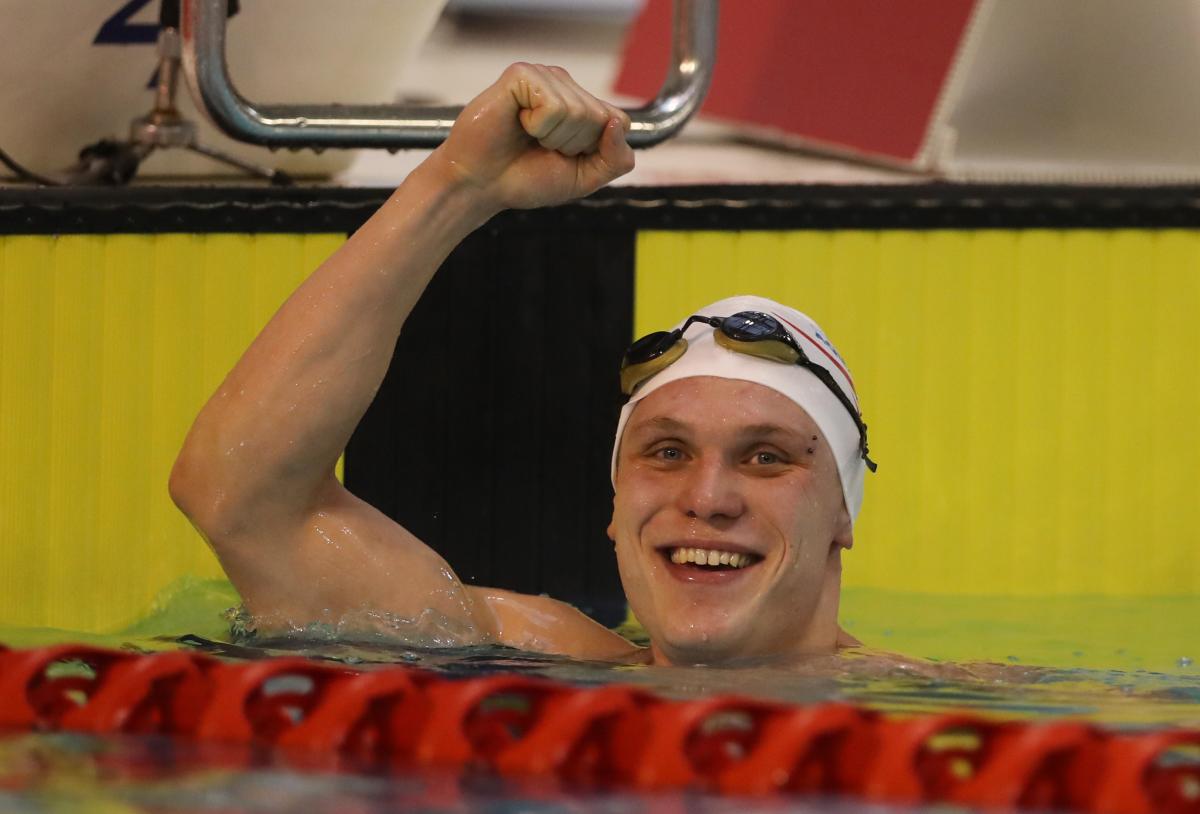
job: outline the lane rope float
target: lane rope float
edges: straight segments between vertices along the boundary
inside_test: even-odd
[[[880,802],[1042,808],[1111,814],[1200,814],[1200,730],[1110,731],[1080,721],[1024,722],[995,720],[969,713],[893,717],[838,702],[805,707],[724,694],[695,700],[667,700],[633,686],[614,684],[592,688],[509,673],[457,680],[406,667],[360,670],[294,657],[231,664],[191,651],[144,655],[90,646],[71,644],[24,650],[0,649],[0,730],[154,734],[273,750],[298,766],[336,769],[367,764],[403,768],[430,766],[486,769],[507,777],[552,780],[567,789],[690,790],[733,795],[810,794],[842,795]]]

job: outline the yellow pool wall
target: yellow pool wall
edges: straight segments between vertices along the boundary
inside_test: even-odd
[[[265,322],[303,278],[345,239],[345,235],[132,235],[13,236],[0,238],[0,541],[0,619],[9,627],[49,627],[101,632],[133,621],[164,587],[181,576],[214,577],[222,574],[215,557],[166,495],[169,469],[197,412]]]
[[[868,477],[866,500],[844,568],[847,589],[899,590],[945,596],[1181,596],[1200,590],[1200,430],[1200,370],[1200,231],[1182,230],[646,231],[636,237],[635,334],[668,326],[715,298],[755,292],[789,303],[812,315],[833,338],[855,375],[880,471]],[[179,579],[220,577],[214,556],[166,496],[167,474],[193,417],[253,337],[295,286],[345,239],[343,234],[2,236],[0,250],[0,618],[6,626],[106,632],[139,619],[161,589]]]
[[[1188,230],[955,230],[939,231],[642,232],[638,237],[635,306],[636,334],[662,329],[719,298],[748,292],[772,297],[810,314],[836,343],[856,379],[878,473],[869,476],[854,549],[845,556],[845,585],[935,594],[1053,596],[1071,594],[1135,596],[1194,594],[1200,589],[1200,430],[1200,364],[1200,233]]]

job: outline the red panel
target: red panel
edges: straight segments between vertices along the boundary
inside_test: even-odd
[[[879,0],[766,0],[732,2],[721,3],[718,56],[712,87],[702,111],[715,117],[775,130],[842,148],[910,162],[918,156],[940,92],[947,79],[977,0],[923,0],[919,3],[896,3]],[[631,29],[615,91],[644,99],[654,95],[666,72],[671,34],[672,0],[649,0]]]

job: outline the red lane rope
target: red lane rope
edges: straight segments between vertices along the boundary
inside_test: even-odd
[[[1046,808],[1114,814],[1200,814],[1200,730],[1116,733],[1078,722],[1001,722],[966,713],[894,718],[845,704],[797,706],[728,695],[674,702],[625,685],[588,688],[511,674],[454,681],[402,666],[361,672],[295,657],[229,664],[205,655],[177,652],[145,656],[77,644],[11,651],[0,644],[0,730],[164,734],[204,741],[274,747],[305,765],[337,766],[367,759],[394,765],[486,768],[504,775],[637,790],[691,789],[734,795],[790,793],[839,794],[886,802]]]

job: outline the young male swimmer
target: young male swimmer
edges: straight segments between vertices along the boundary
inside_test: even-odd
[[[853,642],[837,625],[842,550],[851,547],[867,464],[865,436],[850,375],[831,344],[805,315],[762,298],[738,297],[700,309],[683,334],[656,334],[632,346],[622,369],[623,386],[633,394],[621,414],[613,456],[614,511],[609,529],[627,599],[651,638],[642,651],[572,607],[548,598],[464,585],[440,556],[400,526],[348,492],[334,477],[335,463],[382,381],[403,323],[439,265],[458,242],[502,209],[548,206],[588,194],[632,169],[635,158],[624,137],[630,121],[621,110],[586,93],[560,68],[516,64],[467,106],[446,141],[421,164],[362,228],[299,287],[259,335],[197,417],[171,474],[171,496],[210,543],[260,628],[300,629],[319,622],[351,629],[386,620],[434,620],[448,643],[490,642],[590,659],[636,659],[661,664],[712,663],[752,657],[828,653]]]

